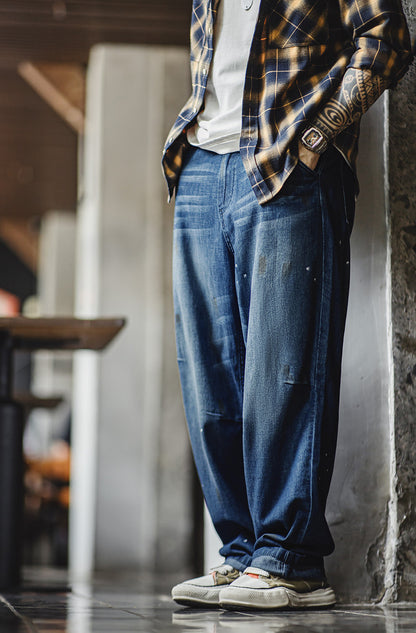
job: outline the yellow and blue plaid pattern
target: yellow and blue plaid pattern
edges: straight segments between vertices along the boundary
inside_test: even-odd
[[[323,106],[334,94],[341,82],[347,68],[371,69],[375,74],[384,77],[389,87],[393,87],[406,71],[412,59],[409,33],[400,0],[262,0],[247,67],[243,100],[240,150],[249,179],[260,204],[269,201],[278,193],[297,162],[298,140],[301,133],[312,122]],[[213,53],[213,36],[218,0],[193,0],[190,59],[193,91],[172,128],[164,149],[163,166],[170,193],[174,191],[187,147],[186,130],[194,121],[203,104],[205,89]],[[355,170],[359,122],[355,122],[335,137],[334,144]]]

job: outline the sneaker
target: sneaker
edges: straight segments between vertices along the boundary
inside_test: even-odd
[[[221,607],[228,609],[278,609],[321,608],[333,606],[336,600],[333,590],[325,581],[307,580],[291,580],[285,579],[258,568],[250,567],[245,570],[243,574],[230,585],[221,591],[219,599]]]
[[[221,589],[229,585],[239,577],[242,573],[227,564],[223,564],[212,569],[208,575],[188,580],[173,587],[172,592],[172,597],[178,604],[189,606],[201,605],[206,606],[219,606],[219,596]]]

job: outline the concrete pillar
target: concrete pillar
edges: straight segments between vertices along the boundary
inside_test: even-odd
[[[108,45],[95,47],[91,55],[87,86],[87,123],[83,196],[80,208],[77,265],[77,313],[86,316],[126,315],[128,326],[110,349],[98,357],[87,353],[78,355],[75,374],[73,500],[71,515],[71,565],[74,573],[85,573],[94,565],[100,568],[157,568],[165,570],[185,567],[190,555],[188,546],[191,529],[189,482],[189,454],[175,359],[170,277],[172,205],[168,207],[160,163],[164,138],[189,88],[187,51],[178,49]]]

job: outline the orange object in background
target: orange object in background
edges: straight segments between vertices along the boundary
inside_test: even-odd
[[[34,471],[39,474],[43,478],[63,483],[69,483],[70,477],[70,448],[67,442],[63,440],[57,440],[51,447],[49,455],[42,459],[34,459],[26,456],[25,461],[30,471]]]
[[[25,473],[24,477],[25,495],[24,533],[25,537],[25,551],[24,560],[27,565],[67,566],[68,560],[68,512],[70,501],[70,446],[63,440],[57,440],[51,447],[48,455],[43,459],[25,458]]]
[[[6,317],[10,317],[18,315],[20,311],[20,302],[19,298],[12,294],[0,288],[0,316]]]

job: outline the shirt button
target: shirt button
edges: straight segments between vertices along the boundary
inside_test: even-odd
[[[205,68],[203,68],[202,72],[205,77],[207,74],[207,69]]]
[[[194,114],[197,112],[197,108],[195,106],[192,111]]]
[[[169,139],[169,143],[172,143],[173,141],[173,137],[170,137]]]

